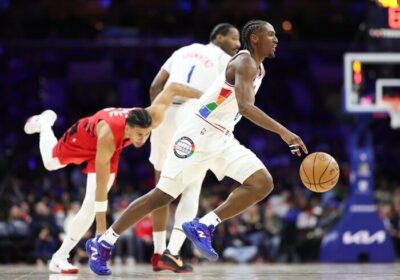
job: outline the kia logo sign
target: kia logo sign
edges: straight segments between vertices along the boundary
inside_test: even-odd
[[[374,243],[380,244],[384,242],[386,238],[386,234],[384,230],[380,230],[373,234],[372,234],[367,230],[361,230],[352,234],[350,231],[346,231],[342,236],[342,240],[343,244],[348,245],[354,244],[361,245],[368,245]]]

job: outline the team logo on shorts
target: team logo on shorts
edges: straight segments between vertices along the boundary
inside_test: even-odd
[[[189,138],[185,136],[183,136],[175,142],[174,147],[174,154],[179,158],[187,158],[191,156],[194,152],[195,150],[195,146],[193,141]]]

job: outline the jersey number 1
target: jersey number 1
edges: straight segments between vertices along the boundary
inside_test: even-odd
[[[188,74],[187,79],[187,83],[190,83],[191,78],[195,67],[196,67],[196,65],[192,65]]]

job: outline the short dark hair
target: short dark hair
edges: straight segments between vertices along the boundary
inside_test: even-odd
[[[235,29],[237,28],[233,25],[229,23],[221,23],[217,25],[212,29],[210,36],[209,38],[211,43],[217,36],[217,35],[221,35],[226,36],[228,33],[230,29],[235,28]]]
[[[252,50],[251,45],[250,39],[250,35],[260,30],[263,25],[267,24],[269,23],[263,20],[251,20],[246,23],[242,29],[241,33],[241,37],[243,48],[243,49]]]
[[[132,127],[134,126],[138,126],[142,128],[147,128],[151,126],[152,124],[152,118],[148,111],[142,108],[135,108],[130,111],[126,120],[127,124]]]

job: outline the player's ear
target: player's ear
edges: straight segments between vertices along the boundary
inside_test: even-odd
[[[224,39],[224,36],[222,34],[218,34],[215,38],[215,40],[217,43],[218,44],[222,43]]]
[[[257,35],[253,33],[251,34],[250,35],[250,41],[256,43],[260,40],[259,39],[258,35]]]

